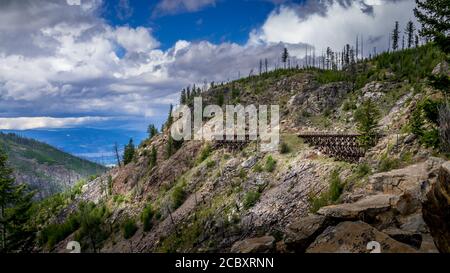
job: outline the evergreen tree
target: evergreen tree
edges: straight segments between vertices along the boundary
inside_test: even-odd
[[[135,148],[132,137],[129,141],[128,145],[125,145],[123,158],[124,164],[125,165],[126,165],[132,161],[134,157],[135,152]]]
[[[450,10],[448,0],[416,0],[417,7],[414,9],[414,13],[420,23],[421,23],[422,27],[420,31],[421,35],[427,38],[432,38],[441,48],[445,53],[450,53],[450,39],[449,35],[450,25]]]
[[[181,92],[180,99],[180,104],[186,104],[187,100],[186,91],[184,88]]]
[[[174,151],[174,143],[173,145],[174,140],[170,135],[169,136],[166,146],[166,158],[170,158],[173,155]]]
[[[417,35],[415,35],[415,46],[416,48],[419,47],[419,36]]]
[[[173,122],[173,118],[172,114],[173,110],[173,105],[171,104],[170,103],[168,118],[164,126],[166,130],[167,129],[170,129],[170,125],[171,126]]]
[[[285,47],[282,54],[282,61],[284,64],[284,68],[286,68],[286,65],[289,55],[287,48]]]
[[[421,137],[423,135],[423,131],[424,119],[422,115],[422,110],[420,106],[417,106],[415,110],[412,113],[411,119],[410,120],[410,124],[411,132],[417,136]]]
[[[394,51],[398,49],[399,35],[399,22],[397,21],[396,20],[394,29],[392,33],[392,47]]]
[[[189,86],[186,90],[186,97],[187,101],[190,101],[191,99],[191,95],[193,97],[194,94],[191,94],[191,93]]]
[[[414,35],[415,29],[414,25],[412,21],[409,21],[406,26],[405,33],[407,36],[407,44],[408,48],[411,48],[413,46],[414,40]]]
[[[151,153],[150,154],[149,165],[149,169],[151,169],[156,166],[157,162],[157,151],[154,145],[152,145]]]
[[[375,103],[370,99],[363,102],[361,106],[355,111],[355,119],[357,122],[357,128],[360,134],[359,141],[361,146],[366,149],[372,147],[375,143],[378,134],[377,129],[377,124],[380,117],[380,112]]]
[[[149,139],[151,139],[158,134],[158,129],[152,124],[150,124],[147,130],[147,132],[149,135]]]
[[[26,243],[26,241],[32,237],[33,232],[30,226],[27,226],[26,223],[30,217],[30,212],[31,202],[34,192],[29,192],[27,188],[24,184],[17,185],[13,176],[13,170],[8,166],[6,153],[0,148],[0,252],[19,251],[23,248]]]

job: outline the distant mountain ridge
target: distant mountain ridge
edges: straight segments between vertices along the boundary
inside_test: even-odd
[[[104,165],[116,164],[116,158],[113,152],[114,143],[118,144],[120,151],[128,142],[131,137],[137,143],[146,138],[146,134],[145,130],[141,131],[126,130],[120,129],[106,129],[84,128],[59,128],[57,129],[42,129],[20,130],[1,130],[5,133],[13,133],[27,138],[31,138],[48,144],[70,154]]]
[[[10,165],[14,169],[14,173],[17,181],[28,184],[32,189],[37,190],[37,198],[44,198],[50,195],[63,191],[72,186],[79,180],[94,175],[98,175],[104,172],[107,168],[101,165],[74,156],[42,142],[29,138],[22,137],[16,134],[10,133],[6,134],[0,132],[0,147],[7,153]]]

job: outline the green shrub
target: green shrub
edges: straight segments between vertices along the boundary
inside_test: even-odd
[[[143,227],[144,231],[150,231],[153,225],[152,220],[155,213],[151,205],[152,204],[148,204],[144,209],[141,214],[141,220],[143,224]]]
[[[383,155],[381,159],[378,167],[379,171],[383,172],[390,171],[390,170],[398,168],[400,165],[400,160],[395,158],[391,158],[386,154],[384,155]]]
[[[371,173],[371,168],[369,164],[365,163],[362,163],[357,166],[356,171],[357,177],[361,178]]]
[[[125,196],[124,196],[120,194],[116,194],[118,195],[114,195],[113,198],[113,202],[119,204],[120,204],[126,201],[126,200]]]
[[[336,70],[322,70],[324,71],[320,71],[317,76],[317,81],[321,84],[331,83],[332,82],[347,81],[350,79],[344,71]]]
[[[341,180],[339,176],[339,172],[336,170],[332,172],[330,180],[329,195],[329,200],[333,202],[338,200],[342,193],[344,188],[344,185]]]
[[[105,205],[96,206],[92,201],[88,203],[81,203],[79,207],[80,227],[75,235],[75,240],[80,242],[82,246],[85,245],[84,249],[87,249],[89,245],[95,253],[99,247],[100,243],[104,241],[108,236],[108,232],[105,226],[104,227],[105,219],[108,217],[109,213]]]
[[[439,131],[436,129],[431,129],[424,132],[420,139],[421,143],[422,143],[427,147],[435,148],[439,148],[440,142]]]
[[[182,205],[186,197],[186,193],[184,187],[185,187],[185,183],[183,182],[182,184],[175,187],[174,188],[172,193],[173,209],[176,209]]]
[[[262,166],[258,163],[259,164],[256,164],[253,168],[254,171],[259,173],[260,172],[264,171],[263,170]]]
[[[46,227],[42,230],[38,239],[40,244],[49,248],[50,249],[54,247],[57,243],[61,241],[74,232],[80,227],[80,220],[79,215],[75,214],[71,214],[68,218],[64,223],[60,224],[52,224]]]
[[[127,218],[122,224],[123,237],[126,239],[130,239],[136,232],[138,228],[134,220],[130,218]]]
[[[211,168],[215,166],[216,163],[214,163],[216,162],[212,160],[208,160],[206,164],[206,166],[207,168]]]
[[[329,187],[327,191],[323,192],[317,196],[309,196],[310,210],[311,212],[315,213],[322,207],[335,203],[341,196],[344,189],[345,185],[340,179],[338,170],[334,170],[331,174],[329,182]]]
[[[316,197],[310,197],[309,199],[310,207],[310,211],[314,213],[315,213],[321,208],[325,206],[329,205],[329,200],[327,195],[323,194],[320,195]]]
[[[245,179],[247,176],[247,175],[246,171],[242,168],[241,168],[238,175],[241,179]]]
[[[346,100],[343,105],[343,111],[348,111],[353,110],[357,108],[356,105],[356,103],[352,100]]]
[[[275,170],[276,164],[276,160],[273,159],[272,156],[269,156],[266,161],[265,168],[266,171],[269,172],[273,172]]]
[[[199,157],[198,155],[197,162],[198,164],[202,162],[207,158],[208,158],[212,151],[210,144],[206,144],[201,151]]]
[[[280,145],[280,153],[283,154],[289,153],[291,149],[290,148],[288,144],[284,142],[283,141]]]
[[[245,209],[248,209],[254,206],[258,201],[260,197],[260,192],[256,191],[251,191],[247,192],[244,198],[244,200],[243,205]]]

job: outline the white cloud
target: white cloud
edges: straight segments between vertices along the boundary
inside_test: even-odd
[[[142,27],[138,27],[134,29],[127,27],[118,27],[115,31],[117,42],[122,46],[129,52],[146,52],[155,48],[159,46],[159,42],[156,39],[152,37],[148,29]]]
[[[283,6],[271,13],[261,28],[254,30],[246,44],[227,43],[215,44],[205,41],[192,42],[180,40],[167,50],[158,49],[159,43],[149,28],[114,27],[99,19],[95,7],[99,7],[99,0],[82,1],[83,8],[67,5],[58,1],[42,1],[35,5],[35,0],[25,1],[13,1],[8,5],[2,6],[6,2],[0,1],[0,40],[9,42],[0,43],[0,117],[5,117],[0,125],[11,128],[31,128],[35,126],[54,126],[81,125],[93,121],[77,117],[116,116],[130,118],[166,116],[168,103],[176,103],[181,88],[194,83],[201,85],[205,82],[235,80],[238,75],[245,76],[252,72],[257,74],[259,60],[268,59],[270,68],[280,66],[281,51],[286,45],[292,55],[303,57],[306,43],[315,45],[319,51],[327,46],[333,46],[337,51],[346,43],[352,43],[358,34],[363,33],[369,49],[369,39],[373,38],[372,46],[382,48],[387,42],[374,38],[389,33],[396,19],[402,22],[408,20],[413,0],[373,2],[372,11],[362,11],[361,0],[345,6],[334,4],[318,6],[309,0],[308,13],[300,6]],[[181,1],[185,9],[192,10],[214,3],[214,1]],[[65,117],[69,119],[53,118],[21,118],[14,121],[11,117]],[[36,24],[23,24],[23,17],[31,18]],[[37,15],[49,13],[45,18]],[[292,59],[292,65],[296,64],[297,59]]]
[[[93,123],[107,120],[110,118],[100,117],[88,117],[66,118],[40,117],[19,117],[17,118],[0,118],[0,129],[7,130],[23,130],[43,128],[54,128],[71,127]]]
[[[399,21],[403,27],[409,19],[414,20],[412,9],[416,6],[414,0],[391,1],[369,0],[362,1],[358,0],[350,1],[330,1],[318,2],[310,0],[305,5],[291,6],[283,6],[271,13],[261,28],[253,31],[250,36],[250,42],[255,43],[261,42],[272,43],[282,42],[293,43],[303,42],[314,46],[319,52],[329,46],[336,50],[341,50],[347,43],[354,44],[356,39],[356,35],[363,35],[367,54],[372,51],[373,47],[377,47],[378,51],[386,49],[388,44],[388,36],[392,30],[395,21]]]

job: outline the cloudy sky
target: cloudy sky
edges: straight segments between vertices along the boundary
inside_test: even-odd
[[[397,19],[403,28],[407,20],[414,20],[412,13],[414,0],[320,0],[293,1],[271,0],[22,0],[1,0],[0,5],[0,129],[26,129],[80,127],[143,129],[150,122],[160,123],[167,115],[168,104],[177,104],[180,88],[195,83],[201,86],[204,82],[233,80],[239,75],[248,75],[251,70],[257,68],[260,59],[268,58],[270,67],[275,66],[279,60],[282,48],[286,45],[297,62],[303,58],[306,46],[315,49],[318,55],[328,46],[340,51],[346,43],[354,43],[357,35],[363,35],[366,56],[376,47],[378,52],[386,49],[388,42],[387,36]]]

